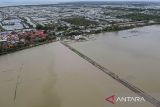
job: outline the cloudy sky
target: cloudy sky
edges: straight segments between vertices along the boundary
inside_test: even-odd
[[[55,3],[64,2],[73,1],[71,2],[78,1],[87,1],[85,0],[0,0],[0,6],[15,5],[31,4],[44,4]],[[141,1],[139,0],[86,0],[89,1]],[[142,0],[145,1],[154,1],[152,0]],[[160,1],[160,0],[156,0],[156,1]]]

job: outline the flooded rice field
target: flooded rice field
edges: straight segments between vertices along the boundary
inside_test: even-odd
[[[6,55],[0,56],[0,107],[136,107],[152,107],[153,105],[148,102],[117,102],[116,104],[112,104],[106,101],[105,98],[112,95],[120,96],[139,97],[138,95],[127,88],[91,64],[63,45],[59,41],[54,43],[46,44],[42,46],[32,48]],[[130,30],[123,31],[111,33],[107,33],[95,35],[97,39],[90,41],[85,42],[70,44],[70,45],[84,54],[93,59],[100,64],[118,75],[122,78],[131,83],[158,99],[160,99],[160,86],[159,81],[160,72],[159,74],[160,66],[160,30],[158,29],[160,26],[147,26],[149,27],[138,28]]]

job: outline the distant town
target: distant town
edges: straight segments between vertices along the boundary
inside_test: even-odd
[[[47,5],[30,5],[16,6],[0,7],[0,53],[6,53],[14,51],[28,47],[31,47],[37,45],[54,41],[63,40],[65,39],[70,40],[86,40],[88,35],[97,33],[115,31],[123,30],[137,27],[151,25],[160,23],[160,3],[158,2],[117,2],[75,2],[73,3],[66,3]]]

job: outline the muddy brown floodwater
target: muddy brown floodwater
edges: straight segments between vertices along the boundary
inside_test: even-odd
[[[85,42],[71,44],[71,47],[72,46],[82,53],[93,59],[100,64],[107,68],[111,71],[115,73],[128,82],[133,84],[143,90],[157,99],[160,100],[160,26],[158,25],[152,25],[154,26],[149,26],[127,30],[116,32],[104,33],[96,35],[94,40]]]
[[[133,92],[116,81],[91,64],[86,61],[70,50],[59,42],[55,42],[41,46],[32,48],[6,55],[0,56],[0,107],[152,107],[153,105],[148,102],[134,103],[117,103],[113,105],[105,100],[105,98],[111,95],[122,96],[139,96]],[[155,45],[158,45],[158,35],[156,39],[151,39],[157,42],[153,42],[151,46],[148,43],[151,40],[147,39],[147,43],[142,38],[140,35],[132,38],[122,38],[116,33],[109,33],[112,35],[99,35],[97,40],[87,42],[72,44],[77,49],[83,52],[90,57],[95,58],[95,60],[108,68],[112,71],[125,78],[125,79],[146,90],[146,91],[153,88],[155,92],[159,92],[158,77],[158,65],[159,58],[158,54],[159,50],[155,51]],[[150,32],[147,30],[142,30],[145,28],[137,28],[143,31],[142,34],[145,32]],[[139,41],[144,42],[139,47],[138,43]],[[130,48],[134,42],[135,40],[135,44],[133,48]],[[157,84],[157,88],[150,86],[155,86],[153,85]],[[149,52],[146,48],[152,49]],[[154,80],[156,84],[151,84]],[[123,31],[121,32],[128,32],[130,35],[129,31]],[[152,38],[147,35],[146,38]],[[159,31],[156,26],[157,33]],[[149,77],[154,77],[154,78],[149,79]],[[152,71],[149,70],[153,67]],[[145,29],[149,29],[147,26]],[[145,35],[141,35],[144,37],[145,39]],[[141,48],[143,45],[145,48]],[[157,67],[156,69],[153,66]]]

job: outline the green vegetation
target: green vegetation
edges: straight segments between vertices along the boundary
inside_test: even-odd
[[[47,31],[48,30],[54,30],[55,29],[55,25],[53,24],[47,24],[43,26],[44,25],[38,24],[36,26],[37,31],[38,30],[43,30]]]
[[[31,28],[33,28],[33,25],[31,25],[26,21],[28,20],[23,17],[21,17],[23,23],[24,23],[30,27]]]
[[[37,24],[36,27],[37,30],[43,30],[44,28],[45,27],[40,24]]]
[[[51,31],[55,30],[59,31],[63,31],[67,29],[68,29],[68,27],[64,25],[59,24],[61,23],[57,24],[53,23],[48,23],[50,24],[40,25],[42,24],[37,24],[36,27],[37,30],[47,30],[45,31],[49,30],[53,30]]]
[[[85,26],[96,25],[98,24],[94,21],[89,20],[82,17],[73,17],[75,18],[70,18],[62,20],[64,21],[77,26]]]
[[[134,28],[134,26],[126,26],[122,27],[118,25],[113,25],[110,27],[103,28],[105,29],[102,31],[116,31],[123,30],[127,29]]]
[[[121,16],[117,16],[117,18],[125,18],[130,19],[134,21],[146,21],[153,20],[157,22],[160,22],[160,16],[156,15],[151,15],[153,14],[148,15],[150,14],[138,13],[132,13],[130,14],[123,15]]]
[[[38,42],[33,43],[35,44],[29,45],[28,44],[26,45],[22,44],[24,45],[19,44],[15,47],[4,49],[1,45],[0,43],[0,55],[6,54],[18,51],[25,49],[30,48],[41,45],[48,43],[50,43],[56,40],[54,39],[56,38],[51,37],[53,38],[48,38],[48,40],[46,40]]]
[[[4,31],[6,30],[1,27],[3,26],[0,26],[0,32]]]

